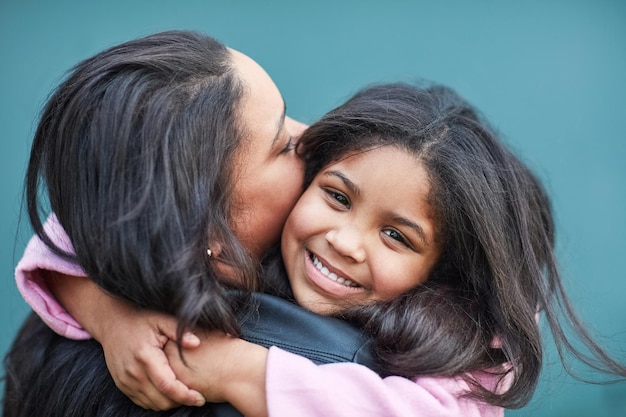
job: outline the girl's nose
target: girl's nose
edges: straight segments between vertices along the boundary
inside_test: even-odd
[[[353,262],[358,263],[364,262],[366,257],[362,237],[358,231],[348,226],[345,226],[340,228],[334,228],[326,233],[326,241],[342,256],[351,258]]]

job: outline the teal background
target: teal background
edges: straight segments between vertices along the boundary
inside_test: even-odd
[[[0,317],[0,353],[3,357],[28,309],[15,288],[12,271],[30,235],[26,219],[20,220],[22,184],[29,146],[39,112],[48,94],[71,65],[113,44],[165,29],[192,29],[205,31],[256,59],[274,79],[287,101],[290,115],[310,123],[365,84],[380,81],[431,79],[451,86],[480,108],[517,152],[542,176],[553,198],[559,230],[558,249],[567,288],[584,319],[616,356],[626,362],[626,256],[624,239],[626,232],[626,2],[604,0],[574,1],[368,1],[221,1],[54,1],[0,0],[0,196],[0,234]],[[554,349],[548,348],[548,363],[533,402],[522,410],[508,411],[507,416],[626,417],[626,383],[600,387],[576,382],[564,373]]]

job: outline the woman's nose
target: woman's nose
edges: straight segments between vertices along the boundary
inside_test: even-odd
[[[365,261],[366,253],[363,243],[362,235],[356,229],[346,225],[345,227],[335,228],[327,232],[326,237],[327,242],[342,256],[351,258],[353,262],[360,263]]]

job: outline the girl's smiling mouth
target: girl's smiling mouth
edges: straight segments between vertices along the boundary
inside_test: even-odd
[[[346,290],[351,293],[359,289],[364,289],[363,287],[354,281],[343,276],[344,274],[340,272],[338,273],[331,267],[329,267],[313,253],[307,250],[305,258],[305,265],[309,279],[317,286],[323,289],[323,290],[334,294],[343,295]]]
[[[350,287],[356,287],[360,285],[350,280],[337,275],[333,272],[330,272],[328,268],[325,266],[323,264],[315,255],[311,253],[311,259],[315,267],[323,273],[326,276],[332,280],[340,284]]]

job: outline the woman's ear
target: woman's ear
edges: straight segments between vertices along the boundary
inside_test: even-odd
[[[214,259],[219,257],[222,252],[223,248],[222,244],[214,241],[215,242],[210,242],[207,248],[206,252],[209,257]]]

